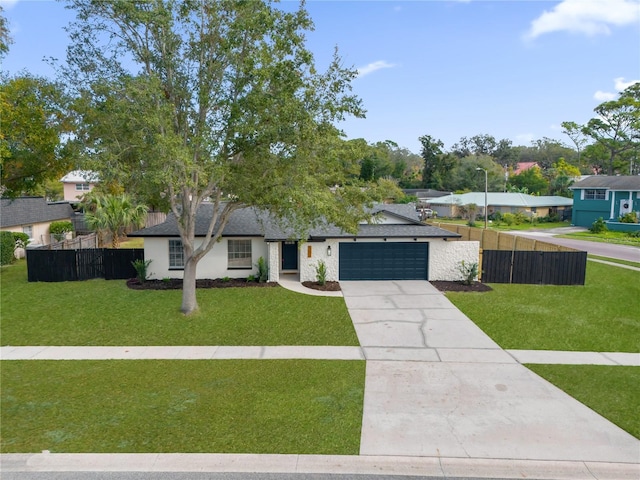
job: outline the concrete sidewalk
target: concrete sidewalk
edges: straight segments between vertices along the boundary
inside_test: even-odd
[[[392,475],[422,477],[513,479],[531,478],[541,480],[638,480],[638,465],[595,462],[573,462],[526,460],[505,460],[438,457],[372,456],[212,454],[64,454],[40,453],[36,454],[10,454],[0,455],[0,471],[6,473],[15,472],[186,472],[287,473],[361,475]]]
[[[443,295],[426,281],[383,282],[341,282],[343,294],[367,360],[364,411],[360,454],[429,457],[447,457],[502,460],[585,462],[590,461],[638,464],[640,460],[640,442],[635,438],[515,361],[514,356],[500,348]]]
[[[522,350],[475,349],[471,348],[373,347],[364,348],[353,346],[106,346],[0,346],[0,360],[137,360],[141,359],[162,360],[270,359],[360,360],[373,360],[398,359],[418,361],[451,362],[471,361],[481,363],[523,363],[540,364],[640,366],[640,354],[631,353]]]

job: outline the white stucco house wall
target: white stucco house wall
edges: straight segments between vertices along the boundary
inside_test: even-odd
[[[301,282],[317,280],[316,268],[322,260],[327,268],[326,281],[355,280],[421,279],[426,280],[460,280],[459,264],[463,260],[469,263],[479,262],[479,242],[456,241],[460,235],[420,222],[414,208],[409,205],[379,205],[373,208],[371,222],[361,224],[356,234],[347,233],[334,226],[313,229],[305,239],[297,239],[270,220],[269,215],[252,208],[237,210],[232,214],[220,240],[198,264],[197,278],[245,278],[258,273],[256,264],[261,256],[267,261],[269,268],[269,281],[278,282],[282,273],[297,273]],[[152,261],[149,267],[152,279],[183,278],[183,254],[175,217],[170,214],[164,223],[131,233],[129,237],[144,237],[145,259]],[[196,244],[199,237],[204,237],[209,220],[213,212],[213,204],[202,204],[196,222]]]

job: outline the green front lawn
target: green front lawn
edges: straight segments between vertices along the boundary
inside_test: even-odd
[[[640,352],[640,319],[637,306],[640,295],[640,283],[638,279],[638,272],[594,262],[588,262],[586,284],[582,286],[556,286],[491,284],[493,291],[482,293],[447,293],[448,298],[504,349],[517,349],[622,352]]]
[[[556,236],[559,238],[565,238],[577,240],[583,240],[604,243],[627,245],[640,247],[640,237],[632,237],[626,232],[607,231],[599,234],[595,234],[588,231],[578,232]],[[640,257],[640,250],[639,255]]]
[[[359,451],[365,372],[365,361],[246,360],[188,361],[127,360],[123,361],[3,361],[1,375],[3,395],[1,412],[2,434],[0,449],[1,453],[28,452],[131,453],[188,452],[357,455]]]
[[[583,365],[527,365],[527,367],[620,427],[640,439],[640,417],[638,413],[640,409],[640,368],[634,367]]]
[[[29,283],[26,279],[26,263],[22,261],[1,269],[0,307],[2,314],[2,345],[93,345],[97,346],[146,345],[358,345],[357,337],[343,299],[334,297],[315,297],[292,292],[280,287],[250,288],[200,289],[197,293],[200,311],[188,317],[179,313],[182,291],[141,291],[128,289],[124,280],[92,280],[83,282]]]

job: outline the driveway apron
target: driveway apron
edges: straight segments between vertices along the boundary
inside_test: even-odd
[[[433,286],[425,281],[342,281],[341,285],[344,297],[367,361],[361,446],[360,455],[400,455],[404,456],[611,462],[640,463],[640,441],[524,367],[495,343]]]

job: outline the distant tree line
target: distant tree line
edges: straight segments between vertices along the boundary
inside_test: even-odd
[[[604,174],[611,175],[619,174],[626,175],[640,174],[640,83],[635,83],[619,94],[619,99],[602,103],[594,109],[596,116],[584,125],[579,125],[574,122],[562,122],[563,132],[570,138],[571,146],[547,137],[533,141],[530,146],[513,146],[511,140],[506,139],[498,140],[489,134],[480,134],[469,138],[463,137],[446,152],[440,140],[426,134],[419,138],[422,145],[421,154],[424,163],[421,187],[445,191],[476,191],[484,189],[484,176],[478,168],[487,170],[489,191],[516,191],[541,195],[545,194],[571,196],[569,188],[574,178],[580,175]],[[517,173],[517,165],[523,162],[536,163],[535,167]]]

